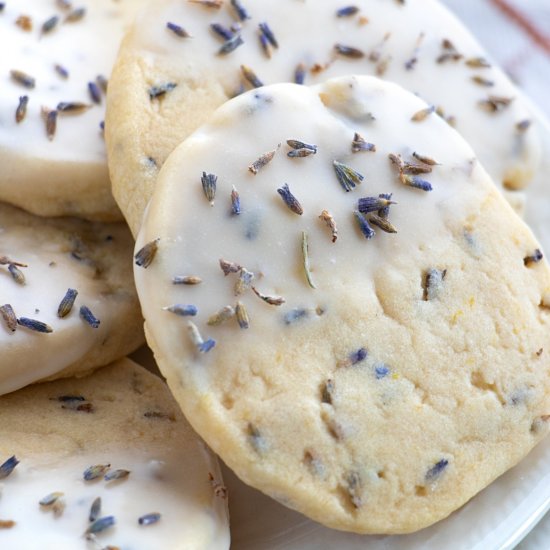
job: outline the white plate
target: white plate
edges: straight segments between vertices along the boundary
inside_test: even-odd
[[[226,467],[225,478],[230,491],[232,550],[359,550],[442,550],[508,550],[518,544],[550,508],[550,438],[547,438],[518,465],[500,477],[463,507],[444,520],[431,527],[411,535],[391,536],[360,536],[328,529],[281,505],[264,495],[244,485]],[[550,126],[537,108],[533,107],[548,155],[538,177],[528,188],[526,218],[546,250],[550,252]],[[550,548],[550,539],[544,547]]]

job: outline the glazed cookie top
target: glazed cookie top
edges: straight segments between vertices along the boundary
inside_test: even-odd
[[[53,1],[27,0],[23,2],[3,2],[0,14],[0,32],[3,54],[0,59],[0,158],[6,167],[0,186],[0,200],[7,201],[40,214],[57,215],[81,215],[98,218],[114,218],[117,214],[116,206],[108,192],[110,187],[102,129],[107,83],[123,32],[143,0],[96,0],[74,4],[67,0]],[[45,167],[56,172],[57,176],[44,190]],[[22,185],[32,190],[24,195],[17,190]],[[50,199],[47,204],[42,204],[37,196]],[[51,211],[54,200],[58,202],[57,211]],[[91,178],[94,189],[85,188]],[[78,173],[84,169],[89,173]]]
[[[152,3],[150,8],[142,13],[124,39],[113,74],[108,102],[107,138],[114,195],[134,233],[139,227],[144,208],[151,195],[159,168],[173,149],[188,135],[208,119],[210,113],[228,99],[251,87],[279,82],[319,83],[331,77],[352,74],[372,74],[399,83],[425,100],[468,140],[495,181],[511,189],[521,188],[528,183],[539,166],[540,144],[536,128],[531,127],[531,115],[508,78],[485,58],[486,54],[465,28],[440,4],[432,0],[410,0],[405,3],[389,0],[359,0],[349,7],[339,1],[305,2],[294,0],[242,2],[218,1],[214,2],[165,0]]]
[[[418,98],[395,85],[369,77],[343,77],[312,88],[283,83],[244,93],[218,109],[209,121],[176,149],[164,166],[136,245],[136,282],[146,322],[146,334],[175,396],[193,427],[245,482],[331,527],[365,533],[402,533],[422,528],[448,515],[525,455],[547,430],[549,414],[550,271],[530,231],[502,198],[464,140]]]
[[[0,395],[17,389],[41,379],[85,371],[106,364],[138,347],[143,340],[139,305],[133,282],[131,263],[132,238],[125,224],[98,224],[70,218],[60,219],[39,218],[8,205],[0,205],[0,350]]]
[[[165,385],[161,380],[129,360],[122,360],[85,378],[71,379],[36,385],[0,398],[3,422],[0,441],[0,475],[2,486],[0,505],[0,541],[3,548],[34,549],[39,538],[42,547],[62,550],[124,548],[136,550],[169,547],[175,549],[227,549],[229,545],[226,493],[216,459],[188,425]]]

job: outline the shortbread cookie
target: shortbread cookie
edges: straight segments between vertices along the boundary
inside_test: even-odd
[[[511,189],[521,188],[530,181],[540,162],[540,144],[536,128],[530,127],[531,115],[508,78],[485,58],[486,54],[471,35],[448,11],[433,0],[408,0],[405,4],[395,1],[359,0],[346,9],[341,1],[305,2],[291,0],[242,2],[216,1],[166,0],[154,3],[138,19],[124,39],[112,77],[108,105],[106,134],[114,196],[135,234],[140,224],[144,208],[151,195],[159,170],[169,153],[186,137],[207,119],[214,109],[243,90],[263,84],[298,81],[308,85],[346,74],[374,74],[399,83],[426,100],[468,140],[495,181]],[[522,201],[514,196],[514,205]]]
[[[125,224],[99,224],[70,218],[56,219],[39,218],[8,205],[0,205],[0,395],[15,390],[38,380],[85,373],[93,368],[105,365],[137,348],[143,341],[142,321],[139,304],[133,281],[131,262],[132,238]]]
[[[136,282],[146,322],[146,334],[164,375],[187,418],[213,449],[246,482],[329,527],[365,533],[403,533],[422,528],[448,515],[524,456],[545,435],[550,414],[550,270],[530,230],[505,202],[465,141],[417,97],[392,84],[369,77],[344,77],[312,88],[283,83],[247,93],[227,103],[172,153],[164,166],[136,246]]]
[[[2,486],[0,502],[0,546],[6,549],[31,550],[39,547],[63,550],[130,548],[134,550],[171,549],[225,549],[229,547],[226,490],[215,458],[188,425],[162,380],[125,358],[85,378],[63,380],[32,386],[0,398],[2,425],[0,429],[0,475]]]
[[[34,213],[47,216],[71,215],[105,221],[120,220],[121,215],[111,195],[102,130],[107,82],[123,32],[144,0],[93,0],[83,4],[62,0],[27,0],[3,2],[0,17],[0,38],[3,53],[0,57],[0,162],[3,166],[0,181],[0,200],[11,203]]]

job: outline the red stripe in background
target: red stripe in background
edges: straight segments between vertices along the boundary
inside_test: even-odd
[[[506,0],[488,0],[498,8],[512,21],[531,37],[531,39],[549,55],[550,55],[550,36],[546,35],[532,23],[524,13],[514,7]]]

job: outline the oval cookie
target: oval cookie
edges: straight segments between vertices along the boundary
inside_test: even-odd
[[[0,395],[17,389],[39,380],[81,374],[108,363],[136,349],[143,341],[140,309],[133,281],[130,261],[132,238],[125,224],[100,224],[70,218],[58,219],[39,218],[8,205],[0,205]]]
[[[0,32],[3,54],[0,59],[0,162],[3,167],[0,183],[0,199],[40,215],[49,216],[71,215],[105,221],[121,220],[120,213],[111,195],[102,130],[107,82],[123,32],[143,2],[138,0],[95,0],[82,4],[62,1],[27,0],[23,2],[6,2],[0,14]]]
[[[127,358],[84,378],[62,380],[32,386],[0,398],[3,422],[0,441],[0,475],[2,479],[2,497],[0,503],[0,535],[3,548],[35,549],[38,536],[42,547],[63,549],[114,548],[152,549],[166,547],[184,549],[227,549],[229,545],[226,493],[216,459],[191,429],[162,381]]]
[[[538,168],[541,150],[537,129],[531,126],[531,115],[508,78],[485,58],[486,54],[469,33],[448,11],[435,1],[413,0],[402,3],[396,1],[360,0],[346,9],[340,1],[300,2],[295,0],[265,1],[211,2],[166,0],[154,3],[137,20],[125,37],[112,76],[108,104],[106,136],[115,198],[135,234],[141,222],[142,213],[152,193],[158,172],[169,153],[188,135],[207,120],[212,111],[228,99],[250,87],[279,82],[319,83],[331,77],[352,74],[372,74],[399,83],[425,100],[469,141],[494,180],[508,189],[521,188],[529,182]]]
[[[403,533],[417,530],[447,516],[520,459],[545,435],[550,415],[549,369],[550,271],[531,232],[504,201],[466,142],[421,100],[393,84],[368,77],[345,77],[311,88],[283,83],[251,91],[229,102],[172,153],[163,168],[136,247],[136,282],[146,322],[146,334],[172,391],[192,425],[242,480],[329,527],[363,533]]]

